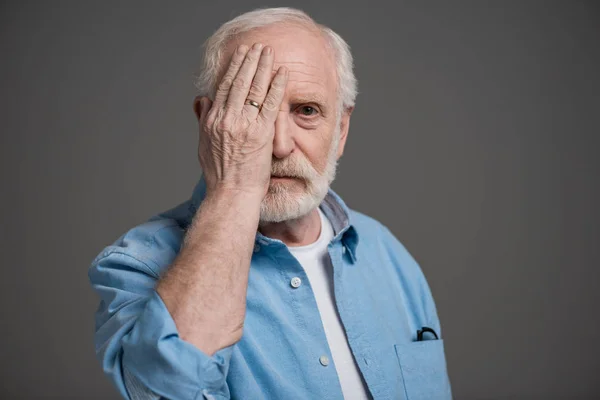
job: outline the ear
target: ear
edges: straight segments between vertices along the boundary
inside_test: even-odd
[[[193,103],[193,108],[196,115],[196,117],[199,121],[201,114],[201,103],[202,105],[201,98],[203,96],[195,96]]]
[[[193,104],[193,108],[197,118],[200,123],[202,117],[208,112],[211,107],[212,103],[208,97],[199,95],[194,98]]]
[[[203,103],[201,98],[205,96],[197,96],[195,97],[194,98],[194,104],[193,102],[194,113],[196,114],[196,118],[199,122],[202,115],[202,111],[206,112],[208,110],[203,110],[202,108],[202,104],[206,104],[206,100],[205,99]]]
[[[347,137],[349,131],[350,119],[352,113],[355,107],[347,107],[343,112],[340,123],[340,141],[339,139],[337,158],[338,160],[342,155],[344,150]]]

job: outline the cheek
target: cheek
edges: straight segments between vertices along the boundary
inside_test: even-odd
[[[328,155],[333,142],[334,129],[329,122],[322,121],[313,129],[306,129],[303,125],[298,123],[292,119],[289,126],[293,131],[296,145],[302,154],[320,175],[325,171],[328,161]]]
[[[322,138],[321,135],[311,135],[306,133],[305,137],[298,142],[297,144],[304,155],[319,174],[323,173],[327,164],[327,158],[331,142]]]

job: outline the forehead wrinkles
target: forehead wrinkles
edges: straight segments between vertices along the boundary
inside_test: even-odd
[[[288,76],[288,82],[315,84],[325,89],[327,88],[326,79],[321,72],[320,68],[303,62],[275,62],[273,70],[273,76],[274,76],[278,68],[283,65],[287,67],[289,73]]]

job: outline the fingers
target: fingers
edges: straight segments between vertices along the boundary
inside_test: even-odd
[[[274,56],[272,48],[268,46],[264,48],[261,43],[255,43],[250,49],[245,45],[240,45],[233,54],[228,68],[218,87],[213,107],[226,112],[226,117],[241,113],[247,116],[248,120],[252,120],[258,115],[267,122],[274,122],[285,93],[288,77],[288,71],[286,67],[281,66],[271,80],[274,60]],[[245,105],[247,98],[263,105],[260,110],[252,105]]]
[[[267,45],[262,51],[255,74],[248,93],[246,99],[252,100],[262,105],[267,94],[272,77],[272,73],[274,60],[273,49]],[[254,106],[245,104],[245,99],[242,111],[247,116],[249,120],[255,120],[260,110],[260,109]]]
[[[214,106],[217,108],[223,108],[226,102],[233,82],[245,59],[249,47],[245,45],[239,45],[231,57],[230,64],[217,89],[215,97]]]
[[[288,79],[288,71],[285,66],[281,66],[277,71],[272,81],[259,115],[267,124],[275,122],[281,104],[283,100]]]
[[[255,43],[247,54],[235,78],[232,83],[227,100],[226,107],[227,111],[232,111],[236,113],[240,112],[243,108],[255,75],[263,47],[262,43]]]

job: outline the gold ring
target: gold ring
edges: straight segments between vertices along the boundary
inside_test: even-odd
[[[259,109],[261,108],[260,104],[259,103],[249,99],[247,99],[245,103],[246,104],[252,105],[253,106]]]

